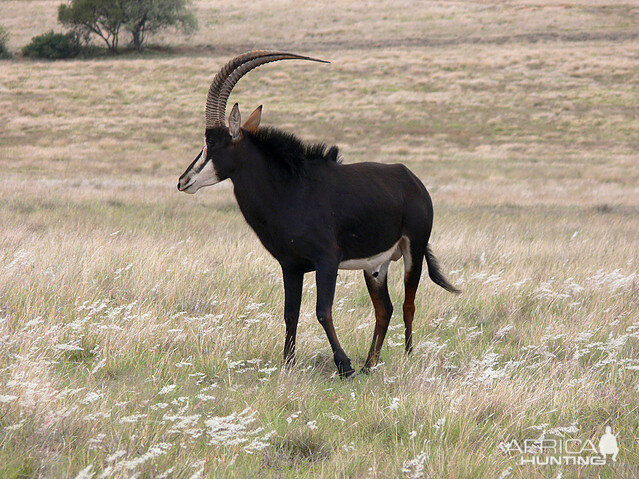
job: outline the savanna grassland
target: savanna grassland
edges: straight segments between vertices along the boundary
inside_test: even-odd
[[[639,9],[628,2],[334,2],[330,3],[195,1],[200,31],[188,38],[166,34],[153,40],[166,46],[145,53],[50,63],[12,59],[0,64],[0,477],[169,478],[227,477],[634,478],[639,476]],[[329,345],[314,315],[314,274],[306,275],[295,368],[281,369],[284,334],[282,273],[239,214],[230,185],[225,183],[190,196],[176,192],[177,178],[202,146],[204,98],[213,75],[229,56],[253,47],[285,49],[330,60],[330,65],[288,62],[263,67],[240,82],[230,100],[240,102],[244,115],[263,102],[263,124],[294,130],[304,139],[339,145],[345,162],[368,160],[407,164],[430,189],[436,211],[431,244],[449,278],[464,290],[461,296],[450,295],[424,277],[417,298],[414,355],[404,358],[401,265],[391,266],[390,287],[396,309],[377,370],[347,381],[337,378]],[[528,439],[598,441],[608,425],[617,437],[620,455],[603,466],[521,464],[520,454],[504,452],[501,442]],[[355,364],[362,366],[372,335],[374,315],[361,273],[341,271],[333,311],[338,337]],[[54,27],[57,1],[1,1],[0,22],[11,33],[9,47],[17,51],[33,35]]]

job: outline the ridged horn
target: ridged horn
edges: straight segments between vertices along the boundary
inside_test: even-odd
[[[218,73],[215,77],[209,89],[206,104],[206,128],[210,128],[216,126],[225,126],[225,112],[228,99],[233,88],[242,76],[261,65],[279,60],[296,59],[328,63],[327,61],[285,52],[271,51],[251,51],[238,56],[229,61]]]

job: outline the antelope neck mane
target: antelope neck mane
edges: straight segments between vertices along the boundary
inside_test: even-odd
[[[271,127],[259,128],[256,133],[245,132],[245,134],[264,155],[293,174],[300,176],[308,172],[309,167],[319,164],[341,162],[338,148],[334,146],[328,147],[324,143],[306,144],[294,135]]]

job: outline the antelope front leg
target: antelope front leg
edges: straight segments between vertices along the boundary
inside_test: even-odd
[[[293,364],[295,359],[295,350],[296,334],[299,316],[302,292],[303,278],[303,273],[288,271],[283,269],[283,278],[285,293],[284,317],[286,325],[286,336],[283,355],[285,365]]]
[[[334,297],[337,272],[339,262],[331,264],[321,264],[316,266],[316,275],[317,297],[316,313],[319,321],[326,333],[334,355],[334,360],[340,376],[345,378],[350,376],[355,372],[351,365],[351,362],[343,350],[337,338],[332,319],[332,305]]]

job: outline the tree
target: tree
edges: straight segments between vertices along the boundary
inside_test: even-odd
[[[118,46],[119,36],[123,27],[132,34],[132,45],[140,52],[143,48],[145,42],[149,35],[172,26],[186,33],[192,32],[196,27],[196,21],[194,15],[187,7],[189,0],[70,0],[67,4],[59,5],[58,18],[61,23],[70,26],[87,44],[92,33],[103,39],[111,52],[115,52]]]
[[[124,26],[132,35],[132,45],[136,50],[141,51],[148,36],[166,28],[173,27],[188,34],[195,30],[197,26],[196,20],[193,14],[188,8],[188,0],[123,0],[125,19]]]
[[[72,0],[67,4],[60,4],[58,12],[58,20],[64,25],[71,26],[72,29],[87,41],[91,34],[95,34],[104,40],[110,52],[115,52],[118,45],[119,35],[122,25],[126,19],[123,4],[127,0]]]

